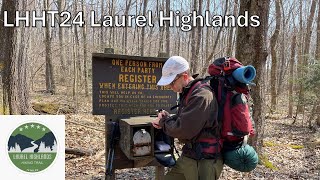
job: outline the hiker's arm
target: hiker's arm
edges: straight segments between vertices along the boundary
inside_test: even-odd
[[[159,123],[162,128],[164,132],[170,136],[175,137],[181,139],[185,139],[189,140],[198,135],[210,118],[214,118],[215,117],[212,112],[215,112],[216,104],[215,99],[213,102],[213,96],[211,91],[207,89],[202,88],[202,89],[197,90],[189,97],[188,105],[184,107],[178,117],[174,118],[165,118],[160,120]]]

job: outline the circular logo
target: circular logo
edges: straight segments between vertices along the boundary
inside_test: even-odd
[[[23,171],[32,173],[37,172],[43,171],[51,165],[55,159],[57,152],[57,141],[53,133],[49,128],[42,124],[33,122],[29,122],[21,125],[14,130],[10,136],[7,148],[9,157],[13,164],[18,168]]]

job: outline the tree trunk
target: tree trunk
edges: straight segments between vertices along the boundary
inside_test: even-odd
[[[298,50],[297,67],[297,78],[303,77],[302,76],[302,71],[303,53],[303,28],[304,30],[303,23],[303,16],[302,11],[303,13],[302,6],[302,0],[300,0],[299,3],[299,45]],[[294,121],[293,120],[292,124],[295,124],[298,113],[300,113],[302,110],[302,105],[300,105],[301,103],[299,99],[299,97],[301,93],[300,89],[300,85],[299,85],[297,94],[298,98],[298,101],[296,109]]]
[[[159,49],[158,53],[162,52],[164,51],[163,47],[163,43],[164,31],[163,27],[160,26],[160,20],[159,22],[159,32],[160,36],[159,41]],[[157,8],[159,8],[160,6],[160,11],[163,11],[164,10],[163,6],[164,2],[163,0],[161,5],[159,2],[159,0],[157,0]],[[159,11],[159,10],[157,11],[158,13]],[[159,13],[158,16],[159,18]]]
[[[320,61],[320,11],[318,10],[317,23],[317,37],[316,48],[315,59],[319,61]],[[320,125],[320,113],[319,115],[320,110],[320,106],[318,105],[316,112],[317,112],[316,123],[319,127]],[[320,5],[320,0],[318,0],[318,9],[319,9]]]
[[[280,51],[280,62],[281,66],[278,69],[279,72],[278,77],[279,77],[277,82],[278,84],[276,92],[277,92],[277,96],[281,95],[281,94],[286,91],[281,90],[283,89],[283,83],[284,77],[286,73],[288,65],[285,58],[286,53],[286,49],[285,45],[286,39],[285,37],[287,33],[286,32],[286,26],[287,22],[285,17],[285,13],[283,9],[283,2],[284,1],[280,0],[280,4],[282,11],[282,37],[281,37],[282,39],[280,43],[281,47],[279,53]],[[287,17],[288,19],[290,18],[290,14],[289,12]],[[289,11],[290,13],[290,10]]]
[[[196,28],[192,28],[191,31],[191,53],[190,66],[191,74],[195,73],[196,69],[196,60],[197,62],[196,55],[196,33],[197,29]],[[194,0],[193,9],[197,10],[197,2],[198,1]]]
[[[29,91],[29,84],[27,78],[27,74],[29,67],[28,63],[28,59],[25,53],[27,48],[26,47],[27,42],[29,38],[29,35],[26,35],[25,28],[26,27],[20,27],[20,37],[17,41],[16,43],[17,45],[19,41],[19,46],[17,46],[18,52],[17,57],[13,61],[17,60],[16,67],[17,71],[12,72],[16,78],[15,79],[18,83],[17,82],[17,87],[13,88],[13,89],[17,90],[17,99],[19,99],[17,112],[14,112],[14,114],[29,114],[30,110]],[[26,9],[26,1],[22,1],[22,9]]]
[[[280,30],[281,18],[281,13],[279,0],[277,0],[275,1],[276,11],[276,28],[272,36],[270,41],[271,51],[272,60],[271,67],[271,77],[270,81],[271,87],[271,110],[274,111],[276,107],[277,101],[277,94],[276,90],[277,78],[277,56],[276,47],[277,41],[279,34]]]
[[[46,61],[46,90],[48,93],[55,94],[56,89],[55,89],[54,70],[52,62],[51,53],[51,42],[50,31],[49,26],[46,26],[45,31],[45,45],[46,53],[45,57]],[[45,9],[49,11],[49,0],[44,0],[44,5]],[[49,21],[47,16],[46,19],[46,24],[49,24]]]
[[[206,35],[205,42],[206,40],[205,47],[205,56],[204,56],[206,60],[208,58],[209,48],[209,36],[211,28],[212,27],[206,27]],[[207,6],[206,10],[210,12],[210,0],[207,0],[207,5],[205,6]],[[204,65],[205,67],[205,64]]]
[[[182,37],[183,37],[181,32],[182,31],[178,30],[177,34],[179,38],[179,41],[177,43],[177,48],[176,46],[177,50],[176,54],[181,54],[181,45]]]
[[[109,38],[108,42],[109,40],[109,47],[114,47],[115,42],[114,41],[114,35],[115,37],[114,32],[114,28],[108,28],[110,29],[109,34],[110,34]],[[115,5],[114,1],[116,0],[110,0],[109,3],[109,15],[113,16],[114,18],[114,11],[115,13],[114,7],[115,9]]]
[[[312,106],[312,111],[311,109],[310,115],[308,119],[308,126],[311,130],[313,126],[312,127],[312,122],[316,117],[317,119],[317,114],[316,116],[317,110],[319,110],[319,102],[314,102]],[[319,111],[317,112],[319,113]]]
[[[151,27],[150,29],[149,38],[148,37],[149,41],[148,56],[152,57],[151,48],[152,50],[152,44],[155,42],[151,41],[151,39],[152,37],[155,29]]]
[[[77,66],[78,52],[77,48],[79,47],[73,46],[73,68],[74,66],[73,71],[74,73],[73,78],[74,76],[73,81],[73,99],[76,113],[78,110],[78,74],[79,74]],[[74,38],[73,37],[73,42],[76,43],[76,39]]]
[[[79,46],[80,48],[78,33],[77,26],[74,26],[74,43],[75,45],[73,46],[74,50],[74,64],[73,62],[74,68],[74,74],[73,91],[73,99],[75,104],[76,110],[77,112],[78,110],[78,102],[79,86],[79,82],[81,82],[81,66],[79,54]],[[78,0],[75,0],[74,5],[74,12],[78,11],[77,10]]]
[[[118,28],[111,28],[112,34],[112,47],[116,47],[118,44],[116,40]],[[117,6],[118,2],[114,0],[112,2],[112,16],[115,17],[117,12],[116,11]]]
[[[169,56],[170,52],[170,32],[169,21],[167,21],[166,24],[166,52]],[[166,16],[169,17],[170,15],[170,0],[166,0]]]
[[[94,34],[96,34],[96,28],[92,28],[92,35],[91,33],[92,41],[92,46],[96,48],[98,46],[100,46],[95,44],[97,44],[96,41],[96,37],[98,37]],[[90,0],[90,2],[91,6],[90,11],[95,11],[96,10],[94,4],[94,0]],[[96,12],[94,18],[96,19],[97,18],[97,14]]]
[[[100,48],[103,53],[105,47],[105,43],[104,38],[105,40],[104,36],[105,37],[104,33],[105,27],[101,26],[100,31]],[[103,17],[105,13],[104,10],[104,0],[101,0],[101,16],[100,14],[101,21],[103,21]],[[77,7],[77,4],[76,5]]]
[[[144,56],[144,52],[145,36],[145,31],[146,27],[144,27],[146,26],[142,27],[141,34],[141,40],[140,55],[143,56]],[[143,16],[147,15],[146,14],[147,7],[148,3],[148,0],[143,0]]]
[[[128,45],[127,41],[128,43],[127,33],[128,35],[128,27],[126,26],[124,27],[123,36],[123,43],[124,41],[123,45],[124,43],[123,49],[124,47],[124,54],[127,54],[128,50],[127,51]],[[132,0],[128,0],[130,1],[126,1],[126,7],[124,15],[127,16],[128,16],[128,15],[131,5]]]
[[[293,75],[294,71],[294,63],[296,47],[296,33],[295,31],[292,37],[291,50],[290,66],[289,83],[289,104],[288,117],[293,117],[293,83],[294,79]]]
[[[66,73],[65,60],[65,48],[63,47],[64,45],[64,36],[63,32],[64,30],[63,28],[59,28],[59,38],[60,54],[59,53],[60,59],[60,80],[61,82],[65,82]],[[64,0],[59,0],[57,1],[58,5],[58,11],[61,12],[63,11],[65,7],[65,3]],[[59,17],[59,23],[63,22],[62,21],[61,17],[60,19]]]
[[[132,53],[133,51],[135,55],[136,52],[134,52],[136,47],[136,51],[139,52],[140,48],[139,50],[140,43],[139,32],[139,28],[136,26],[135,26],[133,38],[133,44],[137,44],[137,47],[133,46],[132,47]],[[139,11],[138,8],[138,6],[136,6],[136,14],[140,14],[141,12],[142,2],[141,2],[139,7]]]
[[[235,27],[230,27],[229,30],[228,44],[226,52],[226,55],[231,56],[232,56],[233,52],[233,39]],[[233,15],[236,16],[237,16],[238,8],[238,2],[237,0],[234,2],[233,9]]]
[[[15,28],[4,27],[4,23],[0,23],[0,63],[3,67],[2,77],[3,95],[3,111],[4,113],[8,112],[10,114],[27,114],[29,109],[28,104],[28,93],[27,82],[23,82],[26,77],[26,70],[24,66],[26,63],[26,59],[23,59],[23,47],[15,48],[15,32]],[[18,3],[17,1],[11,1],[3,0],[2,3],[1,13],[1,17],[4,17],[4,11],[8,11],[8,22],[13,23],[14,21],[15,13]],[[23,35],[24,28],[22,28],[20,34],[24,39]],[[18,51],[18,55],[15,59],[14,52]],[[23,38],[20,43],[22,45],[25,43]],[[20,102],[20,97],[21,99],[22,102]]]
[[[76,58],[77,65],[78,71],[78,82],[82,82],[82,74],[81,63],[81,59],[79,53],[80,42],[79,38],[78,29],[77,25],[74,26],[74,32],[75,30],[74,34],[75,38],[76,50],[77,53],[75,54],[77,55]],[[78,11],[78,0],[75,0],[74,3],[74,13],[75,15]]]
[[[84,24],[84,27],[82,28],[83,32],[82,30],[83,40],[83,47],[84,63],[84,80],[85,92],[85,96],[87,97],[89,96],[88,81],[88,76],[87,59],[88,61],[87,54],[87,32],[86,34],[87,28],[86,24]],[[82,11],[85,15],[86,14],[84,1],[81,1],[82,5]]]
[[[202,27],[200,26],[200,22],[198,22],[197,27],[198,25],[197,30],[197,37],[196,41],[195,58],[195,67],[193,72],[194,74],[198,73],[198,68],[200,64],[200,59],[201,59],[199,55],[200,53],[200,47],[201,49],[200,45],[202,37]],[[199,0],[198,13],[198,14],[202,14],[202,8],[203,0]]]
[[[258,153],[261,153],[262,149],[264,132],[265,108],[264,85],[265,78],[263,79],[266,60],[268,53],[267,54],[266,41],[267,34],[268,20],[269,8],[270,0],[263,1],[245,0],[240,0],[240,9],[239,14],[244,14],[244,11],[248,10],[252,14],[258,15],[260,17],[260,21],[261,25],[258,27],[254,27],[238,28],[237,34],[236,53],[236,57],[241,60],[247,60],[246,62],[247,64],[251,63],[256,69],[258,73],[256,78],[256,86],[252,87],[252,95],[254,107],[253,110],[253,118],[255,123],[256,135],[252,141],[253,146],[256,148]]]
[[[307,68],[306,67],[308,63],[309,54],[310,46],[311,41],[310,41],[312,33],[312,25],[315,11],[316,5],[316,0],[312,0],[311,8],[310,10],[310,14],[308,18],[307,23],[306,33],[305,40],[304,44],[305,44],[302,55],[303,55],[302,60],[302,66],[303,70],[300,72],[302,73],[300,78],[302,78],[306,76],[308,72]],[[303,111],[304,94],[304,88],[302,84],[300,84],[299,87],[299,97],[297,111],[299,113]],[[300,33],[302,33],[301,31]]]
[[[320,113],[319,115],[320,109],[320,105],[318,105],[316,112],[318,113],[317,116],[316,122],[317,126],[319,126],[320,128]]]
[[[317,39],[316,46],[315,59],[320,61],[320,12],[318,9],[317,22]],[[318,0],[318,5],[320,8],[320,0]]]

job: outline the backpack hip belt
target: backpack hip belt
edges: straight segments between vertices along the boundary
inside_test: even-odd
[[[202,156],[204,152],[206,154],[210,154],[214,155],[216,154],[220,154],[222,148],[223,140],[219,138],[203,138],[201,139],[200,139],[195,142],[191,142],[185,143],[186,146],[190,149],[191,149],[195,150],[198,155],[198,156]]]

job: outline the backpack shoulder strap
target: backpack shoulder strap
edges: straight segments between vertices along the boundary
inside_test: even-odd
[[[189,90],[185,98],[185,101],[184,99],[185,104],[188,104],[189,98],[194,90],[200,88],[201,88],[205,86],[209,87],[211,89],[210,85],[209,85],[205,82],[204,82],[201,80],[197,82],[193,85],[192,86]]]

